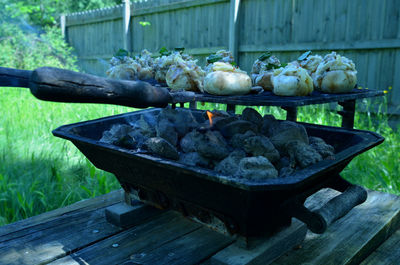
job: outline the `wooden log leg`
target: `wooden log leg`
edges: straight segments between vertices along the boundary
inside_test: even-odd
[[[287,112],[286,116],[286,120],[292,121],[296,122],[297,120],[297,108],[295,107],[282,107],[282,109],[283,109]]]
[[[226,107],[226,111],[231,114],[235,114],[236,109],[236,105],[232,104],[227,104]]]
[[[342,125],[340,125],[344,128],[350,128],[350,129],[354,127],[355,106],[356,103],[355,100],[347,100],[349,101],[338,102],[343,108],[343,110],[338,112],[342,117]]]
[[[130,227],[142,223],[146,219],[150,218],[155,215],[160,213],[162,211],[153,207],[146,205],[138,201],[135,205],[130,205],[124,202],[122,202],[108,207],[105,210],[106,220],[110,223],[116,226],[121,227]]]
[[[197,102],[195,101],[193,101],[189,103],[189,108],[192,109],[197,109]]]

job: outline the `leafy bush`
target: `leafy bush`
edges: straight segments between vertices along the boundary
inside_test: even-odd
[[[9,23],[0,23],[0,50],[2,51],[0,54],[0,66],[7,67],[30,70],[43,66],[50,66],[74,70],[78,70],[76,65],[77,59],[73,54],[73,49],[69,47],[62,37],[59,29],[54,27],[47,27],[44,32],[39,33],[32,28],[29,30],[22,29],[20,25]]]

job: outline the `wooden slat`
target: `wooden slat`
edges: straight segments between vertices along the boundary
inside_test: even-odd
[[[369,191],[367,202],[356,207],[343,217],[330,226],[324,234],[318,235],[311,233],[308,234],[301,248],[286,255],[271,264],[358,264],[391,235],[400,225],[400,199],[396,196],[373,191]]]
[[[398,230],[390,237],[360,264],[362,265],[377,265],[375,264],[384,265],[390,265],[399,264],[400,258],[400,230]]]
[[[235,239],[223,235],[204,227],[200,228],[200,229],[174,240],[169,242],[161,247],[145,253],[146,255],[142,257],[132,259],[132,261],[142,265],[165,264],[183,265],[198,264],[215,253],[231,244]]]
[[[84,264],[93,264],[100,265],[119,264],[136,259],[145,258],[151,255],[155,249],[160,249],[164,245],[178,240],[183,236],[200,228],[200,225],[182,217],[180,214],[171,211],[163,214],[146,223],[129,229],[123,232],[99,242],[51,263],[52,265],[59,264],[69,264],[73,265]],[[138,264],[143,264],[142,261]]]
[[[103,208],[123,201],[123,189],[118,189],[120,190],[113,191],[107,194],[99,196],[95,198],[86,199],[62,208],[61,208],[45,213],[26,219],[10,224],[0,227],[0,238],[10,234],[15,233],[22,230],[25,230],[43,223],[55,220],[61,216],[67,216],[71,214],[82,213],[92,211],[99,208]]]
[[[223,265],[240,265],[263,264],[268,264],[293,248],[301,244],[305,237],[308,228],[301,222],[295,219],[294,219],[291,226],[270,237],[258,240],[253,248],[247,249],[241,247],[237,244],[233,244],[222,250],[210,258],[209,263]]]

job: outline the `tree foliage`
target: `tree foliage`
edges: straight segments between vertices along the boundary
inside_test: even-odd
[[[82,11],[99,8],[112,5],[119,4],[122,0],[83,0],[79,1],[61,0],[0,0],[0,41],[0,66],[24,69],[33,69],[43,66],[50,66],[77,70],[76,62],[77,60],[73,54],[73,50],[67,44],[61,36],[59,25],[59,18],[61,14]]]

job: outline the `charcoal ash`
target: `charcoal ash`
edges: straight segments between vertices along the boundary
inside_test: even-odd
[[[243,178],[250,180],[258,181],[263,180],[270,178],[278,178],[278,172],[270,161],[266,158],[262,156],[258,156],[256,157],[246,157],[240,160],[239,166],[238,170],[237,175]]]
[[[289,177],[295,172],[295,169],[291,167],[281,167],[283,168],[279,169],[279,173],[278,177],[282,178]]]
[[[147,139],[144,144],[144,146],[150,153],[163,157],[174,160],[178,160],[179,158],[179,154],[176,148],[167,141],[160,137],[154,137]]]
[[[305,168],[322,160],[323,159],[321,155],[311,146],[301,141],[293,141],[291,142],[290,142],[286,145],[287,151],[290,157],[291,162],[295,163],[301,167],[301,168]]]
[[[264,136],[260,135],[261,136],[256,136],[248,137],[244,140],[244,144],[243,147],[246,152],[252,156],[262,156],[266,157],[269,161],[273,163],[279,160],[280,156],[279,152],[277,150],[268,138]]]
[[[219,163],[218,163],[214,169],[216,171],[225,175],[230,176],[236,176],[237,173],[239,168],[239,164],[242,159],[246,157],[246,153],[242,150],[236,149],[229,154],[229,156],[224,159]]]
[[[309,142],[311,147],[312,147],[324,158],[330,157],[334,156],[334,147],[326,143],[322,138],[316,137],[309,137]]]

